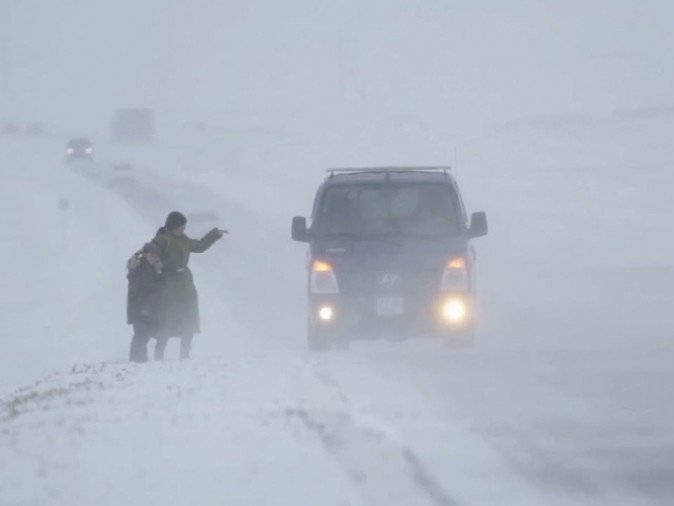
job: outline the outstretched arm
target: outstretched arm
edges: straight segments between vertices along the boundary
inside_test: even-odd
[[[201,253],[205,251],[209,248],[218,240],[222,237],[222,232],[216,228],[215,228],[208,232],[202,239],[189,239],[189,244],[190,252],[197,253]]]

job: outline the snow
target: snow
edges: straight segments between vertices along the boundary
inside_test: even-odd
[[[0,505],[217,505],[481,505],[668,506],[674,503],[674,367],[674,244],[672,68],[661,63],[672,45],[671,6],[667,2],[515,3],[485,6],[475,2],[319,2],[310,8],[300,2],[201,3],[88,2],[73,0],[67,6],[0,1],[0,121],[45,121],[48,132],[43,137],[0,136],[0,227],[3,231],[0,339]],[[477,241],[480,324],[475,348],[454,350],[432,340],[354,342],[348,352],[308,353],[305,338],[306,245],[290,241],[290,218],[308,214],[326,167],[451,163],[469,211],[487,211],[490,235]],[[187,213],[193,237],[219,225],[232,233],[190,262],[200,296],[203,332],[195,337],[192,360],[177,361],[177,340],[170,341],[166,363],[128,364],[131,328],[125,325],[125,263],[175,208]],[[134,146],[109,143],[105,125],[116,106],[152,106],[158,113],[158,139],[151,145]],[[93,163],[65,164],[62,159],[64,142],[72,135],[89,135],[97,147]]]
[[[516,129],[468,154],[456,173],[471,211],[481,201],[491,217],[491,235],[478,244],[484,321],[476,350],[450,350],[428,341],[356,343],[347,354],[308,355],[303,340],[304,246],[288,241],[289,217],[307,210],[320,175],[318,160],[306,160],[286,176],[268,177],[274,155],[258,168],[215,169],[219,151],[200,151],[203,170],[187,171],[177,164],[159,167],[150,163],[165,156],[162,148],[131,150],[101,143],[97,162],[70,167],[52,161],[59,148],[49,141],[36,151],[27,142],[3,146],[4,165],[14,171],[3,188],[3,201],[22,216],[21,224],[6,217],[3,224],[12,239],[4,261],[20,258],[23,269],[9,277],[6,305],[15,308],[2,323],[5,337],[23,331],[2,356],[5,394],[1,407],[2,502],[9,504],[187,504],[197,500],[205,504],[488,504],[666,504],[672,496],[668,481],[674,412],[666,400],[672,380],[671,317],[665,309],[671,298],[672,265],[666,254],[672,239],[660,237],[673,212],[665,197],[669,173],[653,159],[647,178],[634,178],[634,162],[607,155],[622,129],[613,124],[552,131]],[[124,280],[122,267],[126,256],[151,235],[167,210],[178,206],[202,218],[191,226],[195,236],[217,223],[232,229],[232,235],[192,262],[202,301],[204,334],[196,336],[194,361],[124,365],[130,331],[123,326]],[[523,158],[507,160],[508,147],[527,140],[538,145]],[[134,168],[123,175],[108,169],[122,155],[134,157]],[[599,140],[590,152],[578,152],[577,136],[593,134]],[[631,302],[631,311],[617,311],[628,292],[645,291]],[[559,168],[547,157],[561,148],[566,155]],[[68,233],[58,201],[68,198]],[[53,251],[50,263],[25,252]],[[597,219],[612,237],[597,236]],[[606,167],[582,171],[600,158]],[[10,384],[28,384],[41,377],[36,384],[11,391]],[[33,282],[45,288],[41,295],[32,289]],[[662,246],[644,249],[643,242]]]

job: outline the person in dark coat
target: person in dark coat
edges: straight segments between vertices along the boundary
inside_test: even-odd
[[[137,362],[144,362],[148,361],[147,345],[152,336],[156,336],[159,329],[160,317],[160,303],[162,280],[162,266],[160,258],[160,247],[156,244],[151,242],[144,245],[143,249],[132,257],[127,264],[128,273],[127,322],[133,326],[134,332],[129,352],[130,361]]]
[[[164,356],[164,352],[168,339],[176,336],[181,338],[180,355],[182,359],[189,359],[193,335],[200,331],[198,296],[191,271],[188,266],[190,253],[203,253],[224,235],[225,231],[214,228],[201,239],[192,239],[185,235],[187,219],[183,214],[175,211],[169,214],[164,227],[160,228],[153,242],[159,246],[163,269],[164,283],[162,287],[160,302],[161,310],[161,326],[155,350],[155,358],[161,360]]]

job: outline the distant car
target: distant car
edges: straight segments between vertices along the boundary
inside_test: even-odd
[[[20,133],[20,126],[14,123],[4,123],[0,129],[0,135],[16,135]]]
[[[475,256],[471,239],[487,235],[486,215],[482,212],[473,213],[469,224],[458,186],[445,167],[384,167],[380,168],[333,170],[319,188],[315,197],[310,229],[304,217],[293,217],[292,239],[309,243],[308,283],[308,348],[314,352],[332,347],[346,348],[351,340],[380,336],[435,336],[452,344],[470,345],[473,341],[474,325],[474,273]]]
[[[69,141],[66,146],[66,158],[68,161],[77,160],[93,160],[94,149],[91,141],[85,138],[76,138]]]

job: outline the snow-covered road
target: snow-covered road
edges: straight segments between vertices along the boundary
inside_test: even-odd
[[[591,185],[613,180],[612,195],[643,185],[597,174],[554,186],[565,198],[554,202],[540,193],[550,174],[537,181],[535,171],[503,174],[477,170],[463,177],[467,194],[485,202],[492,218],[492,241],[479,245],[485,320],[479,345],[473,350],[450,350],[430,341],[358,343],[347,353],[311,355],[303,347],[304,248],[289,241],[289,218],[307,209],[318,180],[315,172],[268,180],[263,173],[185,173],[153,167],[144,159],[145,168],[111,176],[104,163],[78,168],[66,180],[81,179],[89,196],[84,213],[106,214],[95,202],[105,194],[117,217],[140,244],[150,235],[167,210],[178,207],[202,218],[191,226],[195,233],[219,223],[232,229],[232,236],[192,262],[203,305],[204,333],[196,338],[195,360],[136,366],[122,363],[128,338],[120,339],[104,365],[78,365],[4,396],[0,402],[0,504],[139,504],[485,505],[489,504],[668,505],[674,501],[674,415],[669,392],[674,379],[671,315],[665,312],[674,269],[663,253],[644,255],[640,244],[628,249],[631,208],[621,208],[617,219],[610,216],[612,201],[597,202]],[[669,220],[672,207],[660,207],[665,175],[649,191],[638,191],[636,202]],[[656,238],[657,223],[647,214],[642,241]],[[594,232],[610,227],[612,237],[599,247]],[[97,244],[112,236],[89,230],[89,239]],[[549,226],[563,231],[562,238],[544,232]],[[624,294],[644,293],[624,306]],[[574,164],[590,163],[581,156]]]
[[[207,359],[184,363],[151,364],[144,367],[117,365],[77,368],[72,374],[55,376],[19,393],[3,407],[3,447],[13,458],[2,460],[3,475],[15,477],[4,489],[3,500],[11,504],[189,504],[196,497],[204,504],[451,504],[481,503],[504,493],[518,503],[538,497],[508,469],[508,465],[481,440],[451,419],[438,418],[422,403],[401,404],[398,399],[409,392],[389,388],[376,403],[386,416],[373,416],[353,405],[331,372],[332,363],[295,355],[243,355],[225,359]],[[410,432],[429,431],[442,439],[425,448],[429,455],[421,455],[393,429],[402,423]],[[442,472],[427,466],[426,457],[444,460]],[[485,470],[495,474],[488,482],[480,477]]]
[[[619,351],[614,357],[471,354],[442,353],[435,349],[403,344],[401,349],[316,357],[298,353],[236,351],[225,357],[139,366],[123,364],[75,367],[72,372],[47,378],[4,399],[1,412],[2,504],[189,504],[196,498],[203,504],[496,504],[668,504],[671,494],[671,423],[662,417],[662,407],[631,397],[662,382],[671,384],[671,368],[667,362],[647,363],[635,356],[651,375],[643,379],[631,362],[617,367],[627,354]],[[665,384],[652,396],[667,397]]]

